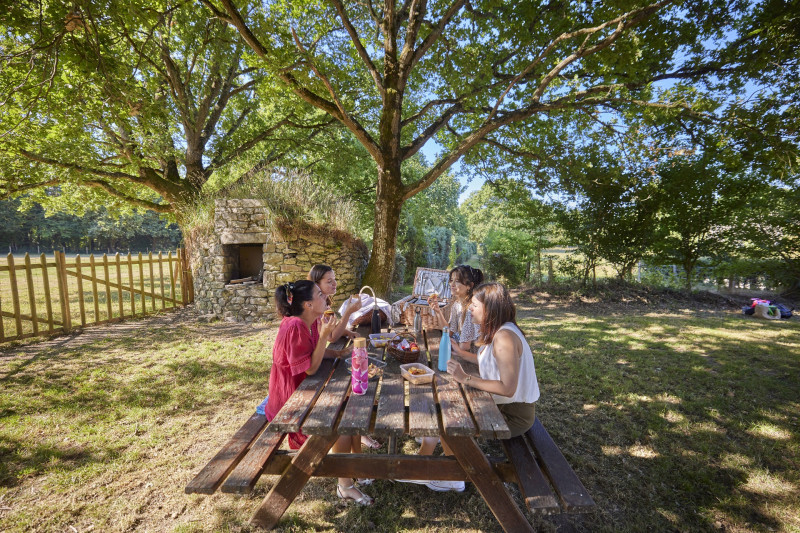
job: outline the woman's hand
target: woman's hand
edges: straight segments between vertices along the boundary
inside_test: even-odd
[[[319,333],[321,339],[328,339],[330,335],[334,330],[338,324],[339,321],[337,317],[334,315],[327,317],[323,315],[321,319],[321,325]]]
[[[462,368],[461,364],[452,359],[450,359],[447,364],[447,372],[454,377],[455,380],[459,383],[463,383],[467,379],[468,375]]]
[[[431,310],[435,313],[439,311],[438,299],[438,295],[435,294],[431,294],[428,298],[428,305]]]
[[[361,299],[359,294],[356,298],[351,297],[348,302],[348,304],[345,310],[344,316],[348,316],[362,308],[362,304]]]

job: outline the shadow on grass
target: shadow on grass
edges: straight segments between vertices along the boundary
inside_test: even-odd
[[[689,314],[685,317],[550,317],[529,326],[528,337],[537,339],[536,366],[543,394],[536,411],[599,505],[599,519],[589,522],[589,530],[740,529],[779,530],[787,528],[778,507],[795,514],[800,506],[800,487],[798,447],[800,382],[795,378],[800,355],[800,328],[793,323],[763,325],[736,317],[702,318]]]
[[[209,338],[187,341],[198,334],[193,331],[179,327],[143,334],[140,328],[136,339],[112,338],[62,351],[56,347],[19,360],[0,381],[4,393],[0,397],[0,485],[7,487],[15,486],[28,477],[59,471],[85,468],[89,463],[106,461],[130,444],[134,454],[146,449],[147,443],[136,443],[134,439],[157,424],[188,411],[210,418],[223,402],[246,395],[259,396],[266,388],[270,363],[259,342],[249,343],[244,339],[213,340]],[[60,447],[61,431],[74,442],[80,442],[83,451],[77,452],[67,445]],[[32,435],[46,435],[47,442],[38,443]]]

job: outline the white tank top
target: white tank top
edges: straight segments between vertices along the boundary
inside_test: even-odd
[[[506,397],[493,394],[493,398],[496,404],[518,403],[532,403],[538,400],[540,393],[535,371],[534,360],[530,346],[521,331],[515,324],[509,322],[504,324],[499,330],[509,330],[516,334],[521,341],[522,349],[518,379],[516,391],[512,397]],[[489,344],[481,349],[478,354],[478,364],[481,378],[491,380],[500,380],[500,374],[496,359],[493,355],[493,345]]]

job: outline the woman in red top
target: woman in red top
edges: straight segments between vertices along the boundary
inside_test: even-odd
[[[273,419],[306,376],[315,374],[326,354],[326,341],[320,342],[320,338],[327,339],[338,323],[334,315],[328,320],[321,318],[328,306],[325,296],[316,284],[306,279],[277,287],[275,295],[277,310],[283,317],[273,348],[273,362],[269,380],[269,397],[264,411],[269,422]],[[338,478],[337,494],[340,499],[351,499],[362,505],[371,505],[374,500],[357,489],[350,478]],[[332,449],[336,453],[349,453],[351,448],[352,436],[343,436],[338,439]],[[291,449],[299,449],[308,437],[299,432],[289,434],[288,442]]]

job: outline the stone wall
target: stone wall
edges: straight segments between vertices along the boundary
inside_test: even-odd
[[[247,322],[275,319],[274,288],[280,284],[306,278],[308,272],[315,263],[329,264],[335,270],[339,288],[334,302],[338,305],[348,295],[359,290],[369,254],[363,242],[348,238],[343,242],[313,231],[302,232],[296,229],[275,230],[270,223],[268,211],[260,201],[249,199],[233,200],[217,200],[215,204],[214,231],[207,235],[195,235],[190,246],[195,292],[195,306],[200,314],[209,315],[231,321]],[[263,280],[236,284],[229,283],[238,271],[238,246],[242,244],[260,244],[263,248]]]

